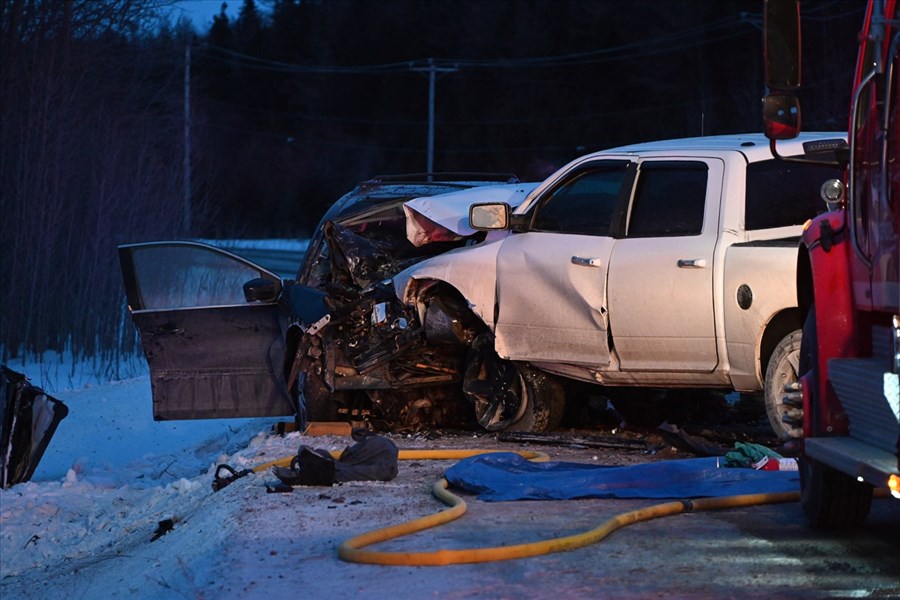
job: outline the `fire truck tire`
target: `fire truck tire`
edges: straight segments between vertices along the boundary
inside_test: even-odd
[[[861,524],[865,519],[870,509],[873,488],[867,484],[859,482],[853,477],[836,470],[804,455],[800,460],[801,506],[810,524],[814,527],[826,529],[848,528]],[[808,372],[816,372],[818,361],[817,333],[815,325],[815,305],[811,305],[803,329],[803,340],[799,364],[800,374],[804,375]],[[812,411],[817,405],[815,398],[817,391],[814,386],[810,391]],[[816,419],[812,419],[814,430]]]
[[[764,385],[764,395],[766,412],[770,425],[779,439],[787,440],[802,437],[802,408],[785,403],[785,386],[799,381],[800,369],[799,364],[802,334],[799,329],[789,333],[780,340],[772,354],[766,370]]]
[[[801,506],[809,522],[813,527],[825,529],[838,529],[858,526],[865,520],[870,510],[873,488],[869,485],[858,481],[853,477],[836,470],[810,458],[804,457],[800,464],[801,490]]]

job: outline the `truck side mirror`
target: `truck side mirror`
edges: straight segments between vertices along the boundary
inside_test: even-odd
[[[510,206],[505,203],[484,203],[482,204],[474,204],[470,207],[469,214],[469,224],[472,229],[483,231],[502,230],[509,228]]]
[[[764,44],[766,84],[772,92],[795,92],[800,88],[801,78],[800,22],[798,0],[766,0],[764,15]]]
[[[796,95],[801,83],[801,66],[799,0],[766,0],[764,11],[764,46],[766,83],[769,93],[763,98],[763,110],[764,132],[767,138],[772,140],[772,149],[775,154],[774,140],[794,139],[800,132],[801,125],[799,100]]]

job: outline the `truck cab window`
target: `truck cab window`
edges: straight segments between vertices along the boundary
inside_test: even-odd
[[[646,162],[641,165],[636,189],[630,212],[627,233],[628,238],[645,237],[692,236],[701,234],[705,207],[708,173],[707,165],[702,162],[655,162]]]
[[[604,165],[584,169],[565,181],[547,195],[537,208],[531,228],[540,231],[601,236],[610,236],[610,227],[618,202],[628,163],[624,161],[611,161]]]

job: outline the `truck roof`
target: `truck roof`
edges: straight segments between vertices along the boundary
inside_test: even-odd
[[[674,139],[648,142],[629,145],[604,150],[595,154],[600,155],[615,153],[628,153],[706,151],[732,151],[744,153],[749,163],[773,158],[769,146],[769,141],[762,133],[749,133]],[[794,140],[778,141],[778,152],[783,155],[805,154],[804,143],[820,140],[846,140],[846,132],[803,132]]]

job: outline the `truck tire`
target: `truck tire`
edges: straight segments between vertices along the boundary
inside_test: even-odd
[[[802,437],[802,423],[803,419],[802,406],[793,406],[785,402],[785,386],[799,382],[800,368],[799,364],[802,334],[799,329],[789,333],[780,340],[772,354],[765,373],[764,394],[766,413],[772,429],[780,440],[788,440]]]
[[[800,461],[801,506],[811,526],[826,529],[848,528],[860,525],[866,518],[870,510],[873,488],[869,485],[858,481],[853,477],[803,455]],[[815,323],[815,305],[811,305],[804,325],[799,364],[801,377],[812,371],[814,382],[818,361],[817,333]],[[814,386],[809,392],[810,398],[810,407],[814,414],[817,404],[816,398],[817,390]],[[813,435],[817,434],[817,420],[812,418]]]
[[[558,427],[563,417],[565,402],[564,387],[558,379],[527,364],[501,359],[494,350],[494,339],[491,333],[483,333],[475,338],[468,354],[463,385],[463,392],[473,405],[477,422],[488,431],[515,431],[544,432]]]
[[[847,528],[859,526],[867,517],[870,509],[873,489],[870,485],[858,481],[854,478],[812,459],[803,457],[800,463],[801,493],[801,506],[811,526],[818,528],[829,529]]]

